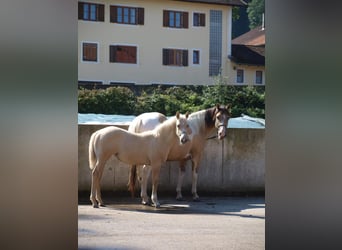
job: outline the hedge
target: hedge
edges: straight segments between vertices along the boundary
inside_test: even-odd
[[[118,86],[104,89],[94,89],[90,90],[82,88],[78,89],[78,113],[85,113],[113,114],[124,115],[138,115],[142,113],[155,111],[160,112],[168,116],[173,116],[178,110],[182,113],[189,112],[193,112],[211,107],[218,103],[223,104],[232,104],[232,116],[237,117],[243,114],[249,115],[255,117],[265,118],[265,86],[239,86],[225,85],[218,83],[217,84],[208,86],[174,86],[168,87],[162,86],[144,89],[141,93],[135,94],[130,88]]]

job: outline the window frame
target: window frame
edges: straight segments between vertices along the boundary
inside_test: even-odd
[[[236,72],[236,83],[244,83],[244,70],[242,69],[237,69]],[[238,79],[240,79],[239,76],[239,72],[243,73],[242,74],[241,77],[241,81]]]
[[[192,61],[192,66],[199,66],[201,65],[202,57],[202,51],[201,49],[197,49],[195,48],[191,50],[192,52],[192,58],[191,63]],[[199,55],[198,56],[198,63],[194,63],[194,52],[197,51]]]
[[[139,56],[139,49],[137,45],[135,44],[110,44],[109,47],[109,63],[121,64],[130,65],[138,65],[139,59],[138,54]],[[118,50],[114,48],[117,47],[130,47],[135,48],[135,62],[121,61],[117,61],[116,59],[117,55],[113,56],[112,55],[112,48],[110,47],[113,47],[113,50]]]
[[[192,26],[196,28],[206,27],[206,13],[197,11],[193,11],[195,12],[192,12]],[[195,25],[195,21],[196,19],[197,21],[197,17],[195,20],[195,14],[196,15],[198,15],[198,20],[198,24]]]
[[[162,64],[163,66],[180,67],[188,67],[189,65],[189,51],[188,49],[174,48],[163,48],[162,51]]]
[[[115,5],[110,5],[110,11],[109,9],[110,19],[110,23],[113,23],[125,25],[144,25],[145,13],[144,15],[145,11],[144,8],[138,7],[127,6]],[[134,10],[134,20],[133,22],[132,14]],[[127,15],[125,15],[125,10],[129,11],[128,12]],[[121,9],[121,15],[119,15],[119,9]],[[128,20],[125,20],[125,16],[127,16]],[[119,21],[119,17],[121,17],[120,19]]]
[[[88,21],[95,22],[104,22],[105,16],[105,6],[106,5],[97,3],[89,2],[78,2],[78,20]],[[92,8],[94,5],[95,7],[95,15],[94,19],[91,18]],[[88,6],[87,9],[86,13],[85,10],[85,6]],[[85,17],[85,13],[89,16]]]
[[[164,8],[163,13],[163,27],[177,29],[188,29],[189,27],[189,12],[185,11],[171,10],[165,10]],[[179,14],[179,25],[177,25],[177,17]],[[173,25],[170,24],[170,20],[174,20]],[[169,18],[172,17],[173,17],[173,19]]]
[[[81,62],[84,63],[99,63],[99,42],[89,41],[81,41]],[[90,60],[84,60],[84,45],[86,44],[96,44],[96,61]]]
[[[256,70],[255,79],[255,84],[262,85],[263,83],[263,71],[261,70]],[[260,82],[258,82],[258,74],[257,76],[258,72],[260,72],[261,76],[260,74]]]

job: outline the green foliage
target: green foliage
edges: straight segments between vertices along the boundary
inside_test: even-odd
[[[249,24],[250,29],[252,29],[262,24],[262,14],[265,13],[265,0],[252,0],[248,5],[247,11],[250,25]]]
[[[136,98],[134,94],[130,89],[123,87],[110,87],[106,89],[93,90],[81,89],[78,92],[78,113],[90,113],[113,114],[121,114],[126,115],[134,113]]]
[[[248,115],[261,118],[265,118],[265,111],[264,113],[265,105],[265,95],[264,86],[257,87],[255,86],[240,86],[228,85],[224,83],[224,79],[219,76],[215,79],[215,84],[212,86],[207,86],[203,91],[203,102],[201,109],[209,108],[217,104],[224,104],[222,105],[232,104],[232,116],[235,117],[241,116],[242,113]]]
[[[200,110],[212,107],[217,104],[224,104],[222,105],[232,104],[232,117],[238,117],[243,113],[250,116],[264,118],[265,116],[265,86],[237,86],[227,85],[222,77],[218,76],[215,80],[215,84],[208,86],[181,86],[149,88],[144,89],[138,97],[129,89],[125,87],[110,87],[105,90],[94,90],[80,89],[78,93],[78,113],[120,114],[125,115],[129,114],[138,115],[145,112],[152,112],[154,111],[162,113],[168,116],[173,116],[178,110],[182,113],[189,112],[191,113]]]

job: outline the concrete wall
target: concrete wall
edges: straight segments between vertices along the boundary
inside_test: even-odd
[[[215,139],[208,140],[204,150],[203,156],[200,165],[198,183],[198,191],[199,195],[206,193],[214,193],[218,192],[227,194],[245,192],[263,192],[265,189],[265,129],[233,129],[229,128],[227,137],[222,141]],[[89,125],[79,124],[78,129],[79,146],[78,153],[78,181],[79,191],[90,191],[91,183],[91,174],[88,163],[88,145],[90,136],[93,132],[106,126],[107,125]],[[101,190],[114,191],[127,191],[127,186],[129,169],[128,165],[118,161],[113,155],[106,165],[101,183]],[[162,167],[160,179],[159,191],[175,192],[177,183],[178,169],[178,162],[168,162]],[[191,167],[189,163],[186,168],[186,173],[183,185],[183,195],[190,195],[191,191]],[[127,128],[125,124],[118,127]]]

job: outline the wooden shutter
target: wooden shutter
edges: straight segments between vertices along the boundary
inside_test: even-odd
[[[144,8],[137,8],[138,18],[138,22],[136,22],[140,25],[144,25]]]
[[[165,10],[163,12],[163,25],[164,27],[168,27],[169,25],[169,11]]]
[[[117,6],[110,6],[110,22],[114,23],[117,22]]]
[[[110,48],[110,62],[115,62],[116,54],[117,46],[115,46],[111,45]]]
[[[183,50],[182,53],[182,65],[184,66],[188,66],[188,50]]]
[[[163,55],[163,65],[168,65],[169,57],[169,52],[168,54],[169,50],[167,49],[163,49],[163,53],[162,51]]]
[[[82,20],[83,18],[83,7],[84,3],[78,2],[78,19]]]
[[[205,26],[205,14],[200,14],[199,19],[200,17],[200,26]]]
[[[183,22],[181,23],[183,23],[182,27],[184,28],[188,28],[188,25],[189,21],[188,23],[189,17],[188,12],[183,12],[182,15]]]
[[[83,43],[83,58],[81,58],[85,61],[97,61],[97,44],[91,43]]]
[[[102,4],[98,4],[97,7],[97,12],[98,16],[97,17],[98,21],[100,21],[104,22],[104,5]]]

